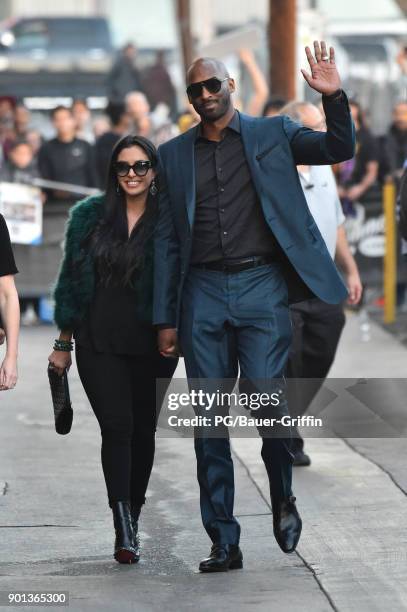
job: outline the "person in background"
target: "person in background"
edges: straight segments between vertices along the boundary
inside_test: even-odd
[[[12,129],[14,122],[15,99],[9,96],[0,96],[0,129]]]
[[[25,137],[31,125],[31,114],[29,110],[25,105],[20,103],[16,107],[14,111],[14,128],[16,137]]]
[[[13,115],[13,127],[8,136],[5,140],[3,146],[5,157],[8,158],[11,148],[15,140],[22,139],[26,139],[28,132],[30,128],[31,119],[31,115],[28,109],[21,103],[16,105]]]
[[[164,103],[169,109],[172,118],[175,118],[177,110],[177,102],[176,91],[165,63],[165,50],[159,50],[156,54],[155,63],[143,72],[143,82],[144,90],[151,108],[154,110],[159,103]]]
[[[403,172],[400,183],[400,187],[398,195],[399,222],[400,233],[405,244],[403,244],[403,255],[407,254],[407,160],[406,160]]]
[[[67,228],[63,259],[55,289],[55,321],[61,331],[48,360],[60,375],[71,366],[72,336],[75,340],[76,361],[80,378],[100,427],[102,439],[101,457],[109,505],[112,511],[116,536],[113,557],[120,563],[136,563],[139,557],[138,523],[154,461],[156,421],[160,403],[156,399],[156,379],[171,379],[177,365],[177,359],[167,359],[157,352],[157,335],[152,323],[153,281],[153,239],[157,215],[156,150],[149,140],[128,134],[116,144],[112,152],[106,183],[106,192],[99,196],[91,196],[80,202],[71,210]]]
[[[177,124],[179,133],[183,133],[195,126],[200,122],[200,118],[195,112],[191,112],[188,110],[186,110],[178,116],[177,120]]]
[[[76,127],[76,136],[81,139],[93,144],[95,140],[93,129],[91,113],[85,99],[75,99],[72,105],[72,113],[75,121]]]
[[[262,115],[264,117],[273,117],[279,115],[281,108],[287,104],[287,100],[283,98],[279,97],[275,97],[273,96],[267,100],[263,108]]]
[[[132,124],[132,129],[139,135],[146,137],[152,136],[153,128],[150,112],[150,106],[145,94],[140,91],[130,91],[125,97],[125,101],[126,111]]]
[[[33,152],[32,147],[26,139],[20,138],[11,143],[7,161],[5,161],[0,171],[0,180],[6,182],[14,183],[31,184],[33,178],[37,178],[39,175],[39,170]]]
[[[287,367],[287,378],[291,379],[288,386],[288,401],[291,416],[300,416],[304,414],[324,382],[332,365],[345,321],[342,303],[330,304],[316,297],[292,304],[290,308],[293,336]],[[331,257],[335,259],[344,275],[349,294],[348,303],[353,305],[359,303],[362,293],[362,287],[357,266],[348,245],[343,224],[345,220],[338,194],[334,176],[330,166],[314,166],[298,165],[297,168],[302,188],[310,211],[330,253]],[[301,125],[317,131],[327,131],[324,118],[316,106],[306,102],[292,102],[281,108],[281,115],[286,115]],[[294,466],[306,466],[311,464],[310,458],[304,451],[304,441],[294,425],[293,432]]]
[[[386,138],[385,151],[388,168],[388,172],[394,176],[398,181],[402,174],[405,160],[407,157],[407,101],[403,101],[396,104],[393,110],[393,119]]]
[[[248,48],[242,48],[239,52],[239,57],[242,64],[249,76],[253,93],[244,108],[244,112],[255,117],[261,115],[263,108],[268,96],[269,92],[268,86],[265,78],[256,60],[254,52]]]
[[[35,159],[37,159],[39,151],[43,143],[43,139],[39,131],[35,129],[29,129],[26,134],[25,138],[30,145]]]
[[[93,122],[93,130],[95,141],[101,136],[105,133],[109,131],[111,127],[111,122],[109,118],[105,113],[95,118]]]
[[[167,141],[178,134],[178,128],[172,124],[171,120],[168,116],[168,109],[164,108],[163,113],[159,113],[161,104],[159,104],[154,114],[150,113],[150,107],[146,96],[141,92],[130,92],[125,99],[126,109],[132,123],[133,129],[136,134],[148,138],[157,146]]]
[[[9,140],[13,138],[14,112],[15,104],[15,100],[8,96],[0,96],[0,165],[1,165],[6,155],[4,148],[4,146]]]
[[[56,137],[43,144],[40,149],[38,162],[41,177],[53,181],[58,181],[79,186],[92,187],[97,187],[97,177],[95,168],[93,151],[90,143],[76,137],[76,125],[71,109],[63,106],[58,106],[52,112],[52,119],[56,132]],[[47,192],[50,200],[66,203],[73,203],[77,197],[73,193],[50,188]]]
[[[349,100],[350,107],[356,131],[356,150],[355,155],[352,159],[339,164],[337,170],[338,192],[341,199],[342,205],[345,215],[353,215],[354,210],[353,203],[359,201],[366,195],[368,191],[376,182],[378,177],[379,163],[379,154],[377,142],[367,126],[360,104],[354,100]]]
[[[114,146],[120,138],[130,131],[131,124],[130,119],[124,104],[115,104],[109,103],[106,111],[111,123],[111,128],[97,139],[95,146],[95,156],[96,168],[98,176],[98,183],[101,188],[105,188],[107,173],[112,151]]]
[[[142,91],[141,75],[136,65],[137,49],[133,43],[127,43],[121,50],[117,59],[113,65],[107,79],[108,99],[114,103],[122,103],[126,95],[133,90]]]
[[[8,229],[3,217],[0,213],[0,319],[1,323],[0,336],[0,344],[3,344],[5,339],[7,345],[5,357],[0,366],[0,391],[12,389],[15,387],[17,380],[17,369],[18,343],[20,316],[19,301],[14,279],[14,275],[18,272],[15,263],[10,241]]]

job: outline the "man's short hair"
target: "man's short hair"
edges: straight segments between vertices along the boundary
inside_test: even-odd
[[[60,111],[66,111],[70,114],[72,115],[72,109],[66,106],[62,105],[59,105],[57,106],[51,110],[51,118],[54,119],[55,115]]]
[[[302,125],[303,124],[301,111],[305,108],[310,106],[314,106],[312,103],[304,101],[290,101],[284,106],[280,110],[279,114],[289,116],[293,120]]]
[[[17,147],[25,145],[32,149],[32,147],[30,143],[28,142],[26,138],[22,137],[18,138],[17,138],[11,143],[9,151],[10,152],[14,151]]]
[[[278,113],[279,113],[281,108],[287,104],[287,100],[285,98],[279,97],[270,97],[266,102],[263,108],[262,116],[267,116],[268,112],[273,109]]]

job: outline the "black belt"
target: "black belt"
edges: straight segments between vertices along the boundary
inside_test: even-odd
[[[206,263],[194,264],[191,267],[200,269],[222,271],[229,274],[235,273],[270,263],[276,260],[275,256],[268,255],[266,256],[255,256],[238,259],[233,261],[221,260]]]

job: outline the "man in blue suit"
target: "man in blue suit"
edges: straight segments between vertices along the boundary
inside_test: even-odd
[[[306,52],[311,72],[301,71],[308,84],[322,95],[328,132],[317,132],[300,126],[287,117],[253,118],[234,110],[231,97],[236,85],[221,62],[208,58],[197,59],[187,72],[188,99],[202,119],[198,126],[159,147],[160,182],[159,215],[155,244],[154,322],[159,330],[159,350],[165,356],[177,355],[179,346],[184,356],[188,379],[209,381],[236,378],[239,365],[241,380],[248,381],[250,389],[277,391],[282,397],[273,415],[281,416],[288,413],[283,391],[284,374],[291,338],[288,303],[315,296],[329,303],[338,303],[347,296],[347,291],[307,206],[299,180],[296,164],[332,164],[351,158],[354,153],[354,130],[346,96],[342,89],[332,46],[328,52],[324,42],[314,42],[314,56],[307,46]],[[241,568],[244,561],[239,546],[240,527],[233,514],[234,486],[233,466],[227,432],[220,438],[211,436],[202,429],[194,434],[202,520],[213,544],[210,555],[200,563],[199,570],[207,572]],[[259,429],[262,439],[262,457],[269,477],[274,535],[283,552],[294,552],[300,536],[302,523],[296,507],[291,485],[293,460],[290,435],[280,429],[277,436]]]

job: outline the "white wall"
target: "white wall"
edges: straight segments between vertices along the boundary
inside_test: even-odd
[[[93,15],[97,10],[98,4],[98,0],[64,0],[57,2],[54,0],[12,0],[11,4],[12,16],[31,16],[74,15],[80,16]]]
[[[120,46],[128,41],[134,42],[141,47],[175,47],[177,43],[176,21],[174,14],[175,3],[171,0],[146,0],[142,2],[135,0],[104,0],[107,15],[110,19],[110,23],[115,43]]]
[[[318,0],[317,4],[318,8],[325,13],[330,20],[344,20],[348,21],[359,20],[365,20],[395,19],[403,17],[403,13],[395,0],[340,0],[340,2],[333,0]]]

